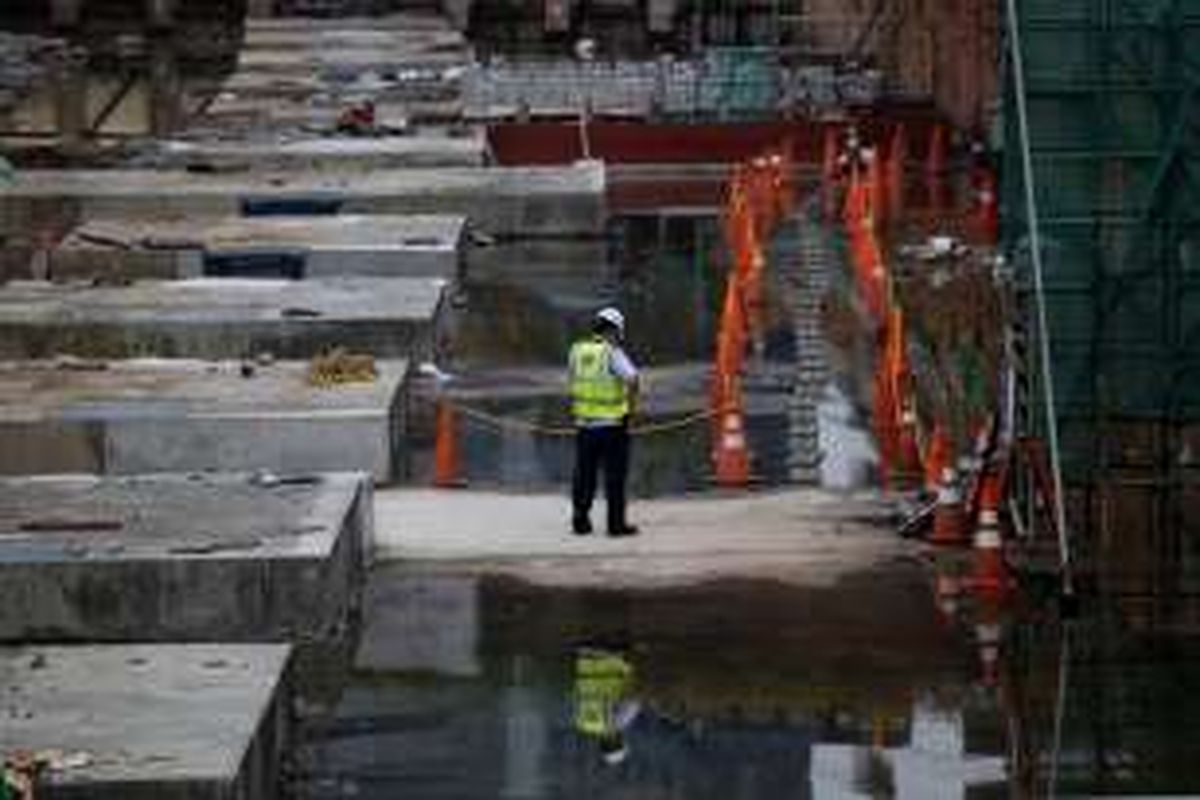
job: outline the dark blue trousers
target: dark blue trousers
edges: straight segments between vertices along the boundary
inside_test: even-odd
[[[630,440],[627,424],[606,426],[580,427],[576,435],[576,458],[572,494],[574,520],[577,524],[589,519],[597,486],[598,472],[603,468],[605,479],[605,492],[607,504],[607,525],[609,532],[626,528],[626,484],[629,464]]]

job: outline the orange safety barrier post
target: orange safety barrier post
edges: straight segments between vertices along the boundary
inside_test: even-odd
[[[738,274],[731,270],[727,283],[719,330],[711,400],[713,413],[714,439],[713,457],[717,484],[726,487],[745,487],[749,481],[749,456],[744,429],[743,401],[740,380],[748,334]]]
[[[976,168],[973,177],[975,200],[975,217],[977,232],[981,242],[988,244],[996,242],[998,238],[999,228],[999,213],[996,180],[995,176],[991,169],[986,166]]]
[[[943,468],[937,493],[932,530],[928,540],[932,544],[947,546],[962,545],[966,543],[966,513],[956,471],[950,466]]]
[[[745,433],[740,382],[737,376],[725,376],[725,386],[721,393],[725,401],[717,416],[718,426],[714,456],[715,478],[717,485],[729,488],[743,488],[749,484],[749,454]]]
[[[1004,491],[1004,477],[1002,468],[994,464],[984,466],[984,472],[981,478],[979,515],[973,539],[974,562],[971,586],[976,593],[993,598],[1000,598],[1006,595],[1011,587],[1011,577],[1004,554],[999,515]]]
[[[885,487],[890,485],[895,463],[897,459],[896,443],[898,439],[893,411],[895,406],[895,399],[892,395],[889,370],[884,358],[877,358],[873,382],[872,417],[875,436],[879,452],[879,475],[881,485]]]
[[[880,450],[881,483],[888,486],[896,477],[910,476],[921,471],[921,463],[916,441],[915,421],[910,390],[911,378],[908,364],[903,313],[898,307],[892,307],[885,320],[875,375],[874,419]]]
[[[954,457],[953,448],[945,429],[939,424],[935,424],[927,446],[923,461],[925,490],[931,492],[936,491],[940,485],[943,472],[953,461]]]
[[[444,400],[438,400],[435,415],[435,448],[434,485],[441,488],[456,488],[464,486],[465,482],[461,474],[461,464],[458,447],[456,414],[452,406]]]

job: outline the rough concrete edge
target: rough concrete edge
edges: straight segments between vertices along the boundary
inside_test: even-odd
[[[275,759],[275,778],[272,782],[276,789],[280,789],[285,778],[283,767],[283,756],[287,754],[293,734],[293,716],[291,712],[293,668],[295,657],[295,647],[289,643],[268,643],[259,646],[272,648],[278,664],[269,691],[257,710],[257,722],[241,753],[236,756],[236,769],[227,787],[229,798],[243,797],[252,800],[258,795],[254,791],[254,779],[246,773],[257,765],[250,763],[255,755],[270,757],[270,753],[258,753],[259,749],[265,745],[263,740],[269,733],[271,748],[277,755]]]

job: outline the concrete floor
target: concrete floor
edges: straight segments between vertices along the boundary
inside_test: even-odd
[[[918,549],[895,536],[888,524],[892,508],[876,495],[798,489],[767,493],[681,497],[634,502],[630,518],[643,529],[639,536],[614,540],[601,535],[575,536],[568,532],[570,509],[566,495],[519,495],[461,490],[396,489],[377,492],[375,554],[380,560],[401,560],[427,571],[460,571],[509,575],[544,585],[648,588],[692,584],[724,577],[761,578],[801,585],[827,585],[852,572],[898,560],[917,558]],[[603,520],[603,506],[593,509],[593,521]]]

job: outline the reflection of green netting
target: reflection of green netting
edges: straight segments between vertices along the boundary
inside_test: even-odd
[[[1101,439],[1112,425],[1130,421],[1177,426],[1200,417],[1200,272],[1194,258],[1200,218],[1200,0],[1020,0],[1020,11],[1033,156],[1041,228],[1054,379],[1065,463],[1070,477],[1081,478],[1097,470]],[[1019,167],[1019,135],[1012,96],[1006,112],[1005,237],[1019,272],[1028,286],[1025,207]],[[1034,414],[1034,431],[1042,430]]]

